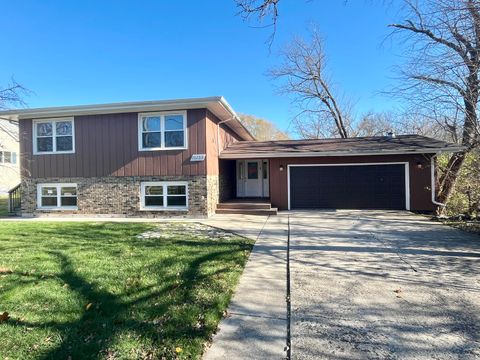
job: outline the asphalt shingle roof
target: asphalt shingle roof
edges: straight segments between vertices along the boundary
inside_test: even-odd
[[[418,135],[398,135],[394,137],[385,136],[375,137],[362,137],[343,139],[337,138],[306,140],[255,141],[243,141],[234,143],[221,152],[220,158],[234,158],[265,157],[312,156],[336,156],[386,154],[421,153],[454,152],[464,149],[459,145]]]

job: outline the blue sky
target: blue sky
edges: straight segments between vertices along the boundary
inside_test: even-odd
[[[237,11],[233,0],[89,1],[14,1],[0,0],[3,32],[0,59],[0,84],[5,84],[12,77],[34,92],[26,100],[29,107],[53,106],[224,95],[236,111],[267,118],[286,130],[294,112],[288,98],[276,92],[274,83],[264,74],[278,63],[278,51],[292,36],[304,34],[310,25],[315,23],[324,37],[332,77],[343,93],[354,101],[356,113],[388,110],[400,105],[393,100],[379,93],[394,85],[394,74],[392,67],[400,61],[393,43],[383,41],[389,32],[387,25],[395,19],[396,12],[392,7],[386,8],[373,1],[315,0],[311,1],[285,0],[280,1],[280,16],[275,40],[270,53],[265,42],[271,30],[254,28],[235,15]]]

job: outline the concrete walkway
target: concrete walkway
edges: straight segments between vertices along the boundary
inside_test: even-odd
[[[287,216],[264,217],[260,216],[217,216],[201,222],[209,225],[226,229],[257,240],[228,310],[228,315],[220,324],[218,332],[214,337],[212,346],[205,352],[204,360],[225,359],[283,359],[287,356],[285,350],[287,333],[286,294],[286,261],[287,239]]]

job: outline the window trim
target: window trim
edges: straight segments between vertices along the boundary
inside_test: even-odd
[[[54,210],[63,211],[74,210],[78,210],[78,185],[75,183],[38,183],[37,186],[37,210]],[[61,206],[61,187],[75,187],[76,189],[77,206]],[[57,190],[57,206],[41,206],[42,193],[41,191],[43,187],[55,187]]]
[[[188,149],[187,114],[187,110],[181,111],[168,111],[156,112],[138,113],[138,151],[153,151],[184,150]],[[164,119],[166,115],[182,115],[183,117],[184,146],[180,147],[165,147],[165,121]],[[143,136],[142,118],[148,116],[160,116],[161,147],[149,148],[143,148]]]
[[[140,211],[189,211],[189,187],[187,181],[150,181],[148,182],[141,182],[140,187]],[[186,206],[167,206],[168,186],[185,186],[186,191],[185,192],[186,202]],[[163,186],[163,206],[145,206],[145,188],[148,186]]]
[[[0,150],[0,165],[7,166],[17,166],[18,162],[17,155],[18,155],[16,151],[6,150]],[[10,162],[5,162],[5,153],[10,153]]]
[[[32,120],[33,150],[33,155],[58,154],[70,154],[75,153],[75,130],[74,117],[63,117],[61,118],[54,118],[34,119]],[[53,151],[38,151],[37,144],[37,128],[36,124],[50,122],[54,124],[57,122],[61,122],[64,121],[72,121],[72,150],[64,151],[56,151],[56,126],[52,126],[52,147]]]

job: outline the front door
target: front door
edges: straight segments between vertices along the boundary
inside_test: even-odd
[[[268,162],[260,160],[239,160],[237,163],[237,197],[263,197],[268,196],[268,168],[264,169],[264,167],[268,167]]]

